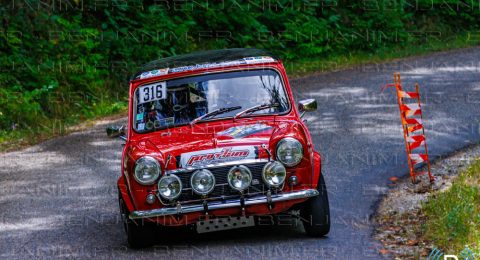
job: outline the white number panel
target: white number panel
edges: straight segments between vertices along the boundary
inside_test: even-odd
[[[146,85],[139,88],[139,97],[138,104],[141,104],[158,100],[166,99],[167,95],[166,82],[159,82],[147,85]]]

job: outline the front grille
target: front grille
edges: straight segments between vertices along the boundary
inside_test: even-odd
[[[213,190],[208,196],[209,199],[220,199],[224,197],[239,195],[239,192],[231,188],[228,183],[227,179],[228,171],[234,166],[222,166],[220,167],[212,168],[208,168],[213,174],[215,178],[216,182],[215,188]],[[246,190],[245,194],[264,193],[267,189],[263,182],[262,177],[262,172],[265,162],[260,162],[262,163],[246,164],[246,165],[250,170],[252,174],[252,185]],[[203,200],[201,196],[194,193],[190,186],[190,176],[194,171],[187,172],[173,173],[182,180],[183,189],[181,194],[177,200],[180,202],[194,201],[199,200]]]

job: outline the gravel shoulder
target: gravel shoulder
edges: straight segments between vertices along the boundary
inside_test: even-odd
[[[425,216],[422,212],[422,203],[427,201],[436,194],[444,192],[450,188],[460,172],[464,171],[476,158],[480,158],[480,145],[472,145],[442,158],[439,158],[432,164],[431,169],[436,179],[431,185],[427,178],[422,178],[421,182],[417,184],[412,184],[409,178],[395,179],[390,183],[391,188],[386,194],[379,204],[375,218],[376,229],[374,237],[384,245],[383,253],[397,259],[417,259],[426,257],[435,246],[434,241],[427,241],[422,238],[421,225],[426,221]]]

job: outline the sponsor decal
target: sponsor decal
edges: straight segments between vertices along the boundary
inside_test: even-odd
[[[254,57],[244,58],[247,64],[264,63],[268,62],[272,62],[276,61],[272,58],[268,56],[263,56],[259,57]]]
[[[216,63],[198,64],[189,66],[185,66],[171,69],[170,72],[174,73],[175,72],[180,72],[192,70],[203,69],[214,68],[226,66],[232,66],[237,65],[246,64],[246,62],[242,60],[237,60],[239,61],[224,62]]]
[[[241,65],[248,64],[262,63],[271,62],[276,62],[274,61],[276,60],[271,57],[267,56],[262,56],[258,57],[249,57],[238,60],[230,61],[219,62],[213,63],[199,64],[188,66],[179,67],[170,69],[169,71],[170,73],[187,71],[191,70],[202,69],[215,68],[229,66]]]
[[[157,120],[154,121],[154,127],[157,128],[163,127],[170,126],[174,124],[174,117],[170,117],[166,118]]]
[[[255,159],[257,156],[256,150],[254,146],[236,146],[234,147],[230,147],[218,148],[187,153],[181,154],[180,163],[181,167],[204,166],[204,165],[221,163],[224,162],[234,161],[246,159]]]
[[[253,125],[238,126],[232,127],[218,133],[218,135],[227,136],[229,136],[236,139],[241,138],[260,132],[271,129],[272,127],[268,125],[262,124],[251,124]]]
[[[275,59],[269,56],[260,56],[256,57],[249,57],[237,60],[211,63],[199,64],[187,66],[178,67],[174,68],[167,68],[155,70],[144,72],[140,74],[140,79],[148,78],[161,75],[165,75],[169,73],[181,72],[185,71],[201,69],[216,68],[230,66],[261,63],[275,62]]]
[[[140,79],[148,78],[156,76],[165,75],[169,73],[169,68],[165,68],[163,69],[158,69],[146,72],[144,72],[140,75]]]

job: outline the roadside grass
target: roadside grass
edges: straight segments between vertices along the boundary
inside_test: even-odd
[[[428,54],[435,52],[475,46],[479,45],[480,41],[474,32],[460,34],[454,37],[445,39],[430,39],[421,44],[405,46],[400,43],[397,47],[383,48],[379,49],[372,53],[362,52],[354,52],[344,55],[335,55],[323,58],[321,57],[312,57],[299,60],[285,60],[284,64],[290,78],[295,78],[304,76],[315,73],[336,71],[354,66],[373,64],[390,61],[395,59]],[[103,102],[95,104],[91,106],[82,108],[80,113],[72,114],[66,118],[55,119],[49,118],[38,118],[42,122],[33,127],[11,130],[13,129],[0,129],[0,152],[15,150],[58,136],[64,135],[83,128],[76,127],[77,124],[87,125],[97,119],[108,116],[115,116],[126,115],[127,107],[127,103],[119,100],[112,101],[104,100]]]
[[[431,241],[436,247],[440,248],[445,252],[459,253],[467,246],[476,256],[480,256],[480,158],[477,158],[466,170],[460,173],[458,178],[453,183],[450,189],[435,195],[421,206],[427,219],[421,227],[422,233],[425,240]]]
[[[0,153],[16,150],[59,136],[65,135],[76,131],[83,130],[93,125],[97,119],[111,116],[116,117],[126,115],[128,106],[126,102],[120,101],[110,102],[106,100],[95,104],[82,113],[73,115],[65,119],[50,119],[45,117],[39,118],[40,123],[33,127],[24,128],[20,128],[13,130],[6,130],[0,129]]]
[[[465,32],[452,37],[446,38],[432,38],[427,40],[422,44],[413,44],[405,45],[400,43],[396,47],[380,48],[373,52],[353,52],[343,55],[336,55],[323,58],[316,57],[299,60],[286,60],[284,64],[288,74],[292,78],[305,76],[317,72],[327,72],[336,71],[359,65],[367,65],[381,63],[391,61],[396,59],[429,54],[435,52],[471,47],[480,45],[480,39],[477,32]]]

